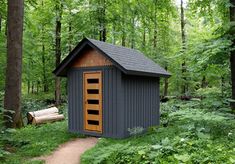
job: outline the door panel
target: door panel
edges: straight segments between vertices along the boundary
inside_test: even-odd
[[[84,129],[88,131],[91,131],[102,132],[102,74],[99,70],[99,72],[84,72],[83,75],[83,81],[84,79],[83,86],[83,99],[84,103],[83,108],[84,108],[83,113],[84,111]]]

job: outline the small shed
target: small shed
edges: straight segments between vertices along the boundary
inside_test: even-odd
[[[159,97],[159,77],[170,77],[169,73],[154,62],[145,56],[140,52],[133,49],[122,47],[91,39],[84,38],[61,63],[54,71],[55,76],[68,77],[68,119],[69,131],[78,133],[104,137],[121,138],[131,135],[128,129],[132,129],[137,127],[141,127],[145,129],[152,126],[159,125],[160,120]]]

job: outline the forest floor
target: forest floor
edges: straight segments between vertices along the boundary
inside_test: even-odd
[[[58,149],[54,151],[51,155],[39,157],[40,158],[35,158],[35,160],[40,160],[45,161],[46,164],[65,164],[67,163],[72,164],[76,164],[80,163],[80,156],[87,150],[96,145],[98,139],[93,137],[88,137],[90,138],[80,138],[70,141],[69,141],[64,144],[60,145]]]
[[[100,139],[96,146],[85,152],[81,157],[81,163],[85,164],[98,163],[151,163],[155,164],[160,163],[160,164],[171,163],[173,164],[178,163],[216,163],[235,164],[235,125],[234,114],[231,113],[231,109],[227,107],[225,100],[216,101],[211,98],[209,99],[186,101],[172,100],[166,103],[161,104],[161,126],[149,128],[148,132],[144,134],[134,134],[134,136],[120,140],[105,138]]]
[[[81,154],[80,162],[84,164],[101,163],[226,163],[231,164],[235,163],[235,115],[231,113],[228,101],[223,97],[209,97],[201,100],[181,101],[176,99],[171,100],[166,103],[161,103],[161,126],[149,128],[147,133],[143,134],[133,134],[134,136],[124,139],[118,139],[103,138],[99,140],[87,138],[90,142],[82,142],[86,139],[84,135],[72,134],[68,132],[67,107],[61,108],[66,117],[65,121],[58,122],[36,126],[28,125],[20,129],[9,129],[3,130],[0,134],[0,163],[7,164],[43,164],[45,159],[47,163],[53,160],[57,160],[61,162],[61,158],[72,158],[78,162]],[[42,109],[42,105],[34,102],[26,102],[24,110],[39,108],[37,109]],[[41,160],[31,160],[42,156]],[[93,147],[87,151],[83,148],[88,148]],[[83,150],[86,153],[82,154]],[[215,95],[210,93],[209,95]]]

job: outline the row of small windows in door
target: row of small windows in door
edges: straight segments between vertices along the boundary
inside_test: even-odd
[[[89,109],[87,110],[87,114],[92,115],[99,115],[99,110],[95,110]],[[87,94],[99,94],[99,89],[87,89]],[[87,79],[87,83],[90,84],[99,84],[99,79]],[[88,124],[95,125],[99,125],[99,121],[93,120],[87,120]],[[88,98],[87,103],[90,104],[94,104],[98,105],[99,104],[99,100],[89,100]]]

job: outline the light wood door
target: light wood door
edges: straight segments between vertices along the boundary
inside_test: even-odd
[[[84,109],[84,129],[88,131],[91,131],[102,132],[102,72],[100,71],[96,72],[84,72],[83,75],[84,82],[83,83],[83,93]]]

